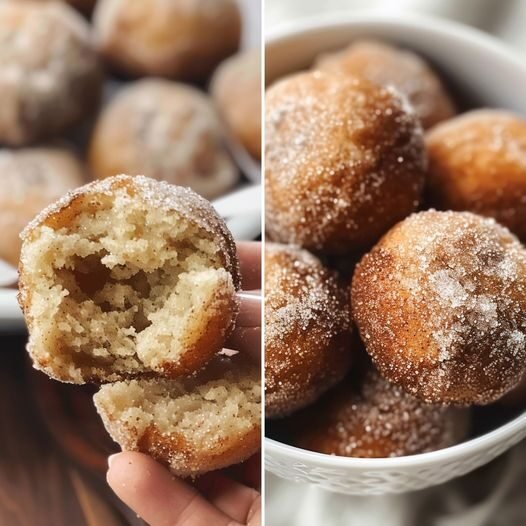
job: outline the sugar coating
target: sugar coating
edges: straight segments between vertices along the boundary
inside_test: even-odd
[[[422,130],[410,106],[393,88],[378,87],[364,80],[318,72],[294,74],[280,81],[266,91],[266,226],[272,239],[330,253],[351,252],[376,241],[389,227],[413,211],[418,204],[423,186],[426,161],[423,145]]]
[[[328,394],[316,404],[304,411],[301,417],[304,422],[296,431],[294,443],[300,447],[327,454],[350,457],[371,458],[397,457],[418,454],[433,451],[453,445],[466,437],[468,415],[466,411],[439,405],[427,404],[408,394],[402,389],[384,380],[377,371],[371,369],[357,386],[347,381]]]
[[[526,252],[516,237],[493,220],[465,212],[439,212],[432,210],[412,215],[392,229],[358,264],[352,283],[352,302],[353,316],[367,351],[384,377],[426,401],[462,404],[487,404],[497,399],[517,384],[526,367]]]
[[[215,71],[211,82],[210,89],[213,98],[222,117],[233,134],[240,141],[253,157],[257,159],[261,159],[261,54],[260,49],[253,49],[248,51],[243,51],[224,61]]]
[[[323,266],[320,260],[305,250],[295,247],[267,243],[265,253],[265,366],[266,417],[283,416],[311,403],[346,374],[351,360],[351,338],[350,311],[345,291],[334,275]]]
[[[466,210],[493,217],[524,241],[526,236],[526,122],[522,117],[502,110],[483,109],[468,112],[435,127],[426,134],[426,142],[429,158],[428,200],[435,206],[442,209]]]
[[[333,53],[322,54],[316,61],[315,67],[323,71],[351,75],[361,76],[372,82],[386,86],[392,85],[409,100],[424,129],[427,129],[439,122],[446,120],[454,116],[455,110],[454,104],[440,79],[425,60],[420,56],[410,51],[397,48],[378,41],[361,40],[354,42],[344,49]]]
[[[221,125],[211,101],[199,90],[183,84],[160,79],[145,79],[130,84],[119,92],[101,114],[96,124],[90,146],[89,157],[90,167],[95,177],[102,178],[121,173],[140,173],[159,180],[164,180],[177,185],[188,186],[207,199],[212,199],[221,195],[237,181],[239,175],[237,169],[227,153],[223,142]]]
[[[237,311],[235,292],[240,287],[240,277],[234,242],[224,223],[208,202],[190,190],[140,177],[121,176],[89,184],[73,191],[46,209],[24,230],[20,269],[20,303],[24,310],[30,334],[28,349],[36,366],[58,380],[80,383],[91,380],[110,381],[126,377],[155,373],[166,376],[174,376],[199,368],[219,350],[232,329]]]
[[[94,397],[94,402],[110,434],[124,450],[141,451],[168,465],[177,476],[193,476],[243,461],[260,448],[261,407],[261,393],[260,372],[256,366],[239,362],[240,356],[231,358],[217,357],[203,370],[189,377],[176,380],[157,379],[120,382],[104,385]]]
[[[7,0],[0,3],[0,84],[3,100],[0,110],[0,141],[13,145],[20,145],[52,135],[75,123],[94,108],[98,101],[101,90],[101,73],[97,57],[91,45],[88,25],[73,9],[60,2],[42,2]]]
[[[14,266],[18,265],[21,242],[19,238],[20,233],[29,221],[46,206],[57,199],[68,191],[83,184],[84,180],[84,169],[79,159],[71,152],[64,148],[50,146],[15,149],[3,148],[0,152],[0,172],[2,176],[2,186],[0,190],[0,229],[3,237],[3,241],[0,247],[0,257]]]
[[[142,0],[99,0],[96,5],[93,17],[95,36],[99,50],[113,66],[123,72],[137,76],[158,76],[189,80],[205,80],[218,64],[238,49],[241,35],[241,15],[237,0],[151,0],[147,3]]]

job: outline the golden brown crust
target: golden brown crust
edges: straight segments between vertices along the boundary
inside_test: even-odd
[[[261,426],[254,426],[251,430],[241,437],[234,437],[225,440],[215,448],[195,450],[182,436],[174,434],[169,437],[159,431],[155,426],[150,426],[138,440],[136,446],[133,450],[149,453],[153,458],[169,467],[175,475],[183,477],[192,477],[240,463],[247,459],[258,451],[261,446]]]
[[[233,134],[256,160],[261,158],[261,52],[258,48],[240,53],[223,62],[214,73],[211,84],[211,93],[222,116]]]
[[[361,77],[380,85],[393,85],[397,90],[408,98],[421,122],[424,129],[429,128],[439,122],[453,117],[456,113],[454,104],[441,80],[422,57],[410,51],[401,49],[376,41],[357,41],[340,51],[321,55],[315,63],[315,67],[323,71]]]
[[[119,443],[123,450],[138,451],[148,454],[171,469],[176,475],[184,477],[194,476],[242,462],[257,452],[261,447],[260,376],[259,368],[245,360],[241,354],[231,358],[217,357],[204,368],[192,376],[175,380],[161,380],[163,392],[158,403],[177,403],[178,398],[199,393],[193,401],[190,412],[202,411],[195,423],[195,429],[182,431],[177,427],[181,419],[188,418],[188,414],[179,412],[169,426],[164,412],[156,412],[146,415],[149,407],[147,399],[141,399],[136,387],[141,385],[142,397],[146,397],[156,380],[142,380],[104,386],[94,397],[95,405],[110,435]],[[214,421],[203,442],[202,431],[210,426],[206,418],[206,401],[214,398],[214,389],[210,382],[226,379],[219,390],[231,389],[232,393],[222,402],[228,405],[230,396],[235,396],[235,390],[244,389],[247,395],[246,403],[251,406],[251,417],[243,413],[244,408],[238,407],[239,414],[232,414],[230,409],[226,410],[219,421]],[[243,418],[245,422],[239,427],[233,426],[231,419]],[[142,420],[145,415],[150,421],[145,428]],[[199,409],[199,398],[203,397],[203,406]],[[222,408],[217,406],[217,411],[221,412]]]
[[[428,211],[412,215],[389,231],[373,249],[358,264],[352,282],[352,304],[353,316],[367,351],[383,376],[412,394],[428,402],[463,404],[487,404],[497,399],[517,384],[526,367],[526,251],[509,231],[494,221],[466,212],[444,212]]]
[[[468,412],[439,405],[426,404],[406,393],[402,389],[387,382],[372,368],[359,381],[354,383],[348,378],[314,405],[306,409],[299,415],[294,426],[294,444],[301,448],[332,455],[365,458],[381,458],[407,456],[437,450],[453,445],[466,437],[468,420]]]
[[[217,0],[210,2],[199,0],[165,2],[160,0],[145,2],[141,0],[99,0],[94,13],[94,22],[96,37],[100,51],[114,68],[124,73],[135,76],[160,76],[188,80],[202,80],[208,77],[215,67],[225,58],[238,50],[241,31],[241,18],[238,5],[235,0]]]
[[[89,165],[93,176],[101,179],[121,173],[140,173],[159,180],[164,180],[177,185],[189,187],[207,199],[213,199],[225,193],[239,179],[238,171],[228,154],[223,143],[223,131],[218,117],[210,100],[199,90],[179,83],[158,79],[145,79],[130,84],[118,93],[100,115],[94,128],[88,154]]]
[[[0,143],[17,146],[47,139],[80,122],[98,106],[102,90],[102,73],[97,55],[92,47],[87,23],[82,17],[66,4],[51,2],[9,0],[0,3],[0,30],[4,36],[0,58],[2,65],[0,73],[0,89],[3,101],[0,111]]]
[[[331,272],[327,270],[317,258],[304,250],[284,245],[267,244],[265,255],[265,373],[266,417],[283,416],[311,403],[346,374],[351,362],[351,337],[350,314],[345,291]]]
[[[418,204],[423,187],[426,162],[421,129],[414,115],[392,89],[379,87],[363,80],[316,72],[292,75],[272,86],[266,95],[266,227],[272,239],[300,245],[308,249],[330,253],[350,253],[372,244],[392,225],[413,211]]]
[[[515,233],[522,241],[526,240],[526,143],[526,120],[502,110],[487,110],[469,112],[433,128],[425,135],[429,161],[428,188],[428,199],[432,205],[440,209],[466,210],[492,217]]]

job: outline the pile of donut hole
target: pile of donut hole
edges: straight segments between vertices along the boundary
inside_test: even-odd
[[[0,193],[0,227],[3,233],[0,258],[14,265],[18,263],[20,244],[18,237],[21,230],[43,207],[90,179],[98,179],[122,173],[143,175],[192,188],[209,200],[228,192],[238,181],[241,174],[225,148],[225,135],[235,138],[257,161],[260,155],[260,54],[258,50],[239,51],[242,22],[237,0],[200,1],[124,0],[7,0],[0,3],[1,54],[4,58],[0,76],[1,107],[0,116],[0,168],[3,184]]]
[[[265,103],[265,166],[267,239],[266,270],[266,414],[269,419],[268,434],[306,449],[343,456],[384,457],[421,453],[454,444],[468,435],[470,406],[497,403],[518,407],[526,405],[526,250],[522,244],[526,237],[526,120],[510,111],[486,108],[460,113],[448,87],[423,57],[385,42],[363,40],[351,43],[346,49],[319,56],[310,70],[298,72],[277,80],[267,88]]]

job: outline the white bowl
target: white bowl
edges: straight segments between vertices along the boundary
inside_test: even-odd
[[[364,37],[383,39],[412,49],[427,57],[456,89],[468,95],[473,104],[507,108],[526,115],[526,62],[490,36],[468,27],[436,18],[408,15],[398,17],[371,15],[344,16],[340,15],[301,23],[276,32],[267,37],[266,52],[267,83],[288,73],[309,67],[318,53],[344,47],[353,40]],[[526,437],[526,412],[511,421],[488,433],[455,446],[430,453],[398,458],[374,459],[345,458],[312,452],[290,446],[269,438],[265,438],[265,465],[267,470],[286,479],[311,483],[335,492],[364,495],[399,493],[420,489],[448,481],[484,465]]]

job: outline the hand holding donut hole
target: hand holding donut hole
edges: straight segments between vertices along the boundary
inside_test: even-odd
[[[526,241],[526,119],[503,110],[492,110],[484,109],[469,112],[434,127],[426,134],[426,144],[429,158],[428,197],[430,204],[440,209],[466,210],[492,217],[515,233],[522,241]]]
[[[428,128],[455,115],[454,105],[441,80],[422,57],[408,50],[403,50],[381,42],[364,40],[354,42],[346,48],[340,51],[321,55],[315,63],[315,67],[323,71],[361,77],[377,84],[386,86],[391,85],[405,95],[413,107],[424,129]]]
[[[427,402],[465,405],[491,403],[517,385],[526,368],[526,251],[515,236],[492,219],[478,216],[468,212],[439,212],[431,210],[412,215],[391,229],[381,240],[358,264],[352,282],[352,304],[353,316],[367,351],[382,375],[388,380]]]
[[[345,292],[334,275],[322,265],[320,260],[305,250],[296,247],[267,243],[265,254],[265,399],[267,417],[285,416],[313,402],[324,392],[342,379],[348,370],[351,362],[351,334],[350,311]]]
[[[184,477],[195,476],[241,462],[257,452],[260,447],[261,421],[261,375],[258,367],[243,359],[242,352],[230,358],[217,355],[202,369],[189,376],[175,379],[138,379],[105,384],[94,396],[94,401],[108,431],[124,451],[142,451],[170,468],[174,474]]]
[[[408,394],[402,389],[384,380],[376,370],[370,368],[361,379],[347,378],[332,391],[323,396],[318,402],[298,415],[297,425],[293,426],[294,444],[304,449],[331,455],[365,458],[383,458],[405,456],[433,451],[454,445],[466,437],[468,425],[468,411],[441,405],[427,404]]]
[[[266,97],[266,227],[272,240],[300,245],[310,250],[326,253],[350,253],[371,245],[391,226],[415,210],[419,203],[424,182],[426,160],[421,127],[411,109],[393,89],[380,87],[365,80],[317,72],[294,74],[278,82],[268,89]]]
[[[241,17],[238,5],[236,0],[135,0],[98,0],[94,14],[94,25],[96,40],[100,51],[110,64],[123,73],[134,76],[159,76],[183,80],[205,80],[222,60],[236,52],[239,46],[241,31]]]
[[[12,146],[21,146],[40,140],[46,140],[66,130],[84,119],[97,107],[102,92],[102,74],[96,53],[92,46],[88,23],[68,5],[56,2],[6,0],[0,3],[0,64],[0,98],[2,102],[0,109],[0,142]]]

